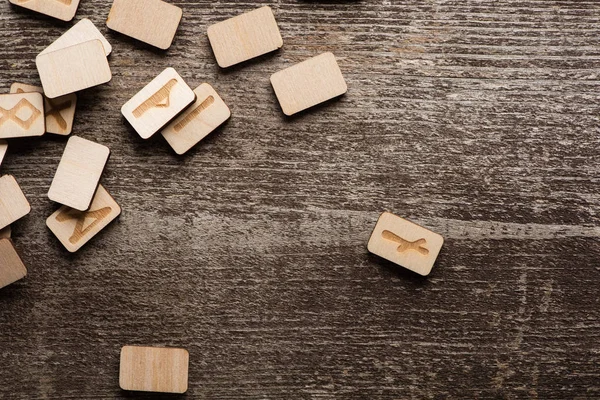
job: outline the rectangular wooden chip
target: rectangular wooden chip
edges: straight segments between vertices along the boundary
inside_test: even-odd
[[[14,177],[10,175],[5,175],[0,178],[0,229],[4,228],[19,219],[28,214],[31,210],[30,204],[25,197],[20,187]]]
[[[36,59],[36,63],[45,95],[51,99],[109,82],[113,77],[106,57],[104,48],[100,40],[95,39],[58,50],[38,55]]]
[[[334,55],[330,53],[324,53],[271,75],[271,82],[284,113],[289,116],[341,95],[347,92],[347,86]]]
[[[5,238],[0,240],[0,289],[17,281],[23,278],[27,275],[27,270],[12,243],[10,239]]]
[[[368,251],[424,276],[428,275],[431,271],[443,244],[444,240],[442,236],[418,225],[388,212],[384,212],[380,216],[368,243]]]
[[[276,50],[283,46],[283,40],[271,8],[266,6],[209,26],[207,33],[218,64],[221,68],[226,68]]]
[[[112,51],[112,47],[91,20],[84,18],[72,27],[39,54],[44,54],[66,48],[75,45],[96,39],[101,41],[106,55],[107,57]]]
[[[73,135],[68,141],[48,193],[48,197],[52,200],[80,211],[87,211],[94,197],[102,173],[110,153],[109,147]]]
[[[10,3],[55,18],[65,21],[69,21],[73,19],[76,13],[80,0],[10,0]]]
[[[124,346],[121,351],[120,364],[120,386],[123,390],[185,394],[188,387],[189,354],[187,350],[176,348],[142,347],[136,346]]]
[[[42,95],[39,93],[22,93],[18,94],[0,94],[0,138],[11,138],[35,136],[39,136],[43,135],[45,131],[44,102]]]
[[[4,140],[0,140],[0,167],[6,153],[8,149],[8,143]]]

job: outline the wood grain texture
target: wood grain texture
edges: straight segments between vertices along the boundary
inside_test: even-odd
[[[2,238],[0,241],[0,289],[1,289],[23,278],[28,274],[26,268],[13,245],[11,240],[7,238]]]
[[[43,54],[55,51],[88,41],[96,39],[101,41],[106,56],[109,56],[112,51],[112,47],[91,20],[84,18],[76,23],[68,30],[42,51],[40,54]]]
[[[183,347],[190,351],[189,398],[218,400],[341,399],[597,399],[600,395],[600,229],[599,128],[600,104],[600,1],[493,0],[266,1],[275,11],[285,45],[280,51],[223,72],[216,64],[205,33],[208,25],[256,8],[255,1],[174,1],[185,13],[172,47],[164,53],[109,31],[103,24],[111,5],[103,0],[82,1],[77,16],[90,18],[113,45],[111,83],[81,93],[73,133],[109,146],[114,152],[101,180],[124,210],[122,215],[73,256],[47,230],[44,220],[57,208],[45,195],[67,139],[52,137],[11,142],[1,171],[15,175],[34,208],[29,216],[13,224],[13,238],[29,271],[28,277],[0,291],[0,397],[10,399],[140,399],[118,388],[119,350],[125,344]],[[191,87],[210,81],[231,108],[232,118],[181,158],[159,136],[144,142],[119,114],[120,106],[168,65],[176,68]],[[268,79],[274,72],[328,50],[335,54],[350,89],[344,97],[290,118],[283,116]],[[422,279],[368,254],[365,244],[381,211],[388,210],[440,233],[446,241],[430,277]],[[35,56],[70,26],[0,2],[0,91],[7,92],[12,82],[36,82]]]

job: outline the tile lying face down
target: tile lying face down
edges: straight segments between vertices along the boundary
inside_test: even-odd
[[[40,136],[45,133],[44,103],[43,96],[39,93],[19,93],[17,94],[0,94],[0,138],[10,138]]]
[[[40,54],[36,58],[36,64],[45,95],[51,99],[109,82],[113,78],[101,40],[95,39],[57,50]]]
[[[164,137],[174,150],[179,154],[183,154],[232,116],[230,110],[215,90],[207,83],[203,83],[194,90],[196,97],[196,101],[166,127],[161,132]]]
[[[276,20],[270,7],[266,6],[215,24],[208,27],[207,33],[219,67],[226,68],[276,50],[283,46],[283,41]]]
[[[10,3],[55,18],[65,21],[69,21],[73,19],[76,13],[79,4],[79,0],[10,0]]]
[[[110,153],[109,147],[73,135],[68,141],[48,193],[49,199],[80,211],[88,211],[98,187],[99,181]]]
[[[12,243],[10,239],[5,238],[0,240],[0,289],[13,283],[23,278],[27,275],[27,270]]]
[[[101,41],[106,55],[107,57],[112,51],[112,47],[106,39],[96,27],[91,20],[84,18],[77,23],[57,39],[39,54],[44,54],[62,49],[85,42],[96,39]]]
[[[136,346],[124,346],[121,351],[120,364],[120,387],[124,390],[150,392],[177,393],[181,394],[187,392],[188,384],[189,355],[188,350],[177,348],[144,347]]]
[[[31,211],[30,205],[14,177],[10,175],[5,175],[0,178],[0,229],[2,229],[26,215]]]
[[[79,211],[66,206],[62,206],[45,221],[48,227],[60,241],[68,251],[73,252],[77,251],[103,229],[121,213],[121,208],[103,186],[99,185],[90,207],[88,211]]]
[[[108,28],[156,47],[164,50],[168,49],[171,45],[182,17],[182,9],[173,5],[160,0],[114,0],[113,4],[108,16],[107,23]]]
[[[142,138],[147,139],[151,137],[168,123],[187,107],[195,101],[196,95],[173,68],[167,68],[128,101],[121,109],[123,115]]]
[[[74,93],[53,99],[49,99],[44,95],[45,132],[61,135],[69,135],[72,131],[76,107],[77,101],[77,97]],[[10,93],[29,93],[34,92],[43,94],[43,88],[35,86],[18,83],[12,83]]]
[[[383,212],[379,218],[368,243],[368,250],[372,253],[424,276],[428,275],[431,271],[443,244],[444,240],[442,236],[427,229],[388,212]]]
[[[324,53],[271,75],[271,82],[284,114],[290,116],[331,99],[347,93],[347,86],[334,55],[330,53]]]

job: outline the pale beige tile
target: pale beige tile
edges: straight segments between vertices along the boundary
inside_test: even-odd
[[[7,140],[0,140],[0,167],[8,149],[8,143],[5,141]]]
[[[10,3],[34,11],[65,21],[69,21],[73,19],[76,13],[80,0],[10,0]]]
[[[109,82],[113,77],[106,57],[104,48],[100,40],[95,39],[58,50],[38,55],[36,59],[36,64],[44,90],[45,95],[51,99]]]
[[[330,53],[324,53],[271,75],[271,82],[284,114],[290,116],[331,99],[342,95],[347,92],[347,86],[334,55]]]
[[[27,270],[12,243],[10,239],[5,238],[0,240],[0,289],[9,285],[23,278],[27,275]]]
[[[45,95],[44,98],[45,128],[46,132],[61,135],[69,135],[72,131],[77,101],[77,97],[74,93],[53,99],[48,99]],[[43,93],[43,88],[41,87],[18,83],[13,83],[10,89],[10,93],[25,93],[32,92]]]
[[[174,150],[179,154],[183,154],[232,116],[230,110],[215,90],[207,83],[203,83],[194,90],[196,97],[196,101],[166,127],[161,132],[164,137]]]
[[[66,206],[62,206],[46,220],[46,224],[68,251],[73,252],[77,251],[103,229],[121,213],[121,209],[112,197],[101,184],[99,185],[90,207],[88,211],[79,211]]]
[[[11,138],[37,136],[43,135],[45,131],[44,102],[42,95],[39,93],[22,93],[18,94],[0,94],[0,138]]]
[[[187,107],[195,101],[195,94],[179,75],[173,68],[167,68],[134,96],[124,105],[121,110],[123,115],[137,132],[144,139],[148,139],[162,128]]]
[[[0,178],[0,229],[2,229],[26,215],[31,211],[30,205],[14,177],[10,175],[5,175]]]
[[[417,273],[424,276],[428,275],[431,271],[443,244],[444,240],[442,236],[416,224],[388,212],[384,212],[380,216],[368,243],[368,250],[372,253]]]
[[[121,351],[120,362],[120,386],[122,390],[184,394],[188,387],[189,354],[187,350],[178,348],[167,348],[132,346],[124,346]]]
[[[85,211],[89,209],[110,153],[108,147],[73,135],[68,141],[48,193],[49,199],[80,211]]]
[[[39,54],[44,54],[55,51],[75,45],[96,39],[101,41],[106,55],[107,57],[112,51],[112,47],[110,44],[90,19],[84,18],[77,23],[45,49]]]
[[[283,41],[276,20],[270,7],[266,6],[209,26],[207,33],[219,67],[226,68],[276,50],[283,46]]]
[[[10,238],[12,234],[12,230],[10,225],[2,229],[0,229],[0,239],[5,238]]]
[[[171,45],[182,17],[182,9],[178,7],[160,0],[114,0],[107,21],[108,28],[156,47],[164,50],[168,49]]]

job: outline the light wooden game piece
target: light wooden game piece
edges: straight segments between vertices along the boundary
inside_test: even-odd
[[[126,103],[121,110],[123,115],[143,139],[148,139],[161,129],[183,110],[195,101],[195,93],[183,80],[173,68],[167,68],[162,72]]]
[[[166,127],[161,133],[174,150],[179,154],[183,154],[223,123],[231,116],[230,110],[215,90],[207,83],[203,83],[194,90],[196,97],[196,101]]]
[[[26,215],[32,210],[20,187],[13,176],[9,175],[5,175],[0,178],[0,229],[2,229]]]
[[[4,140],[0,140],[0,165],[1,165],[8,148],[8,143]]]
[[[73,123],[77,100],[77,94],[73,93],[68,95],[62,96],[55,99],[49,99],[44,95],[44,103],[46,132],[61,135],[69,135],[72,131]],[[10,93],[24,93],[35,92],[43,94],[43,88],[35,86],[18,83],[12,83]]]
[[[73,19],[77,10],[79,4],[79,0],[10,0],[10,3],[34,11],[65,21],[69,21]]]
[[[107,21],[108,28],[156,47],[164,50],[168,49],[171,45],[182,17],[182,9],[178,7],[160,0],[114,0]]]
[[[45,131],[44,104],[42,95],[38,93],[23,93],[19,94],[0,94],[0,138],[9,138],[39,136],[43,135]]]
[[[12,230],[10,225],[2,229],[0,229],[0,239],[5,238],[10,238],[12,234]]]
[[[110,82],[112,75],[101,40],[95,39],[58,50],[38,55],[36,59],[36,64],[44,90],[45,95],[51,99],[105,83]]]
[[[68,251],[73,252],[77,251],[103,229],[121,213],[120,207],[102,185],[99,185],[90,207],[88,211],[79,211],[66,206],[62,206],[46,220],[46,224]]]
[[[110,153],[109,147],[76,136],[72,136],[68,141],[48,193],[49,199],[80,211],[87,211],[94,197],[102,173]]]
[[[347,92],[347,86],[333,53],[324,53],[271,75],[271,82],[284,114],[289,116],[339,96]]]
[[[44,54],[96,39],[101,41],[106,55],[107,57],[112,51],[112,47],[109,43],[93,23],[90,19],[84,18],[72,27],[39,54]]]
[[[187,350],[179,348],[142,347],[138,346],[124,346],[121,351],[120,362],[120,377],[119,381],[121,389],[125,390],[136,391],[170,393],[186,393],[188,385],[189,354]]]
[[[442,236],[418,225],[388,212],[384,212],[380,216],[368,243],[368,250],[372,253],[417,273],[424,276],[428,275],[431,271],[443,244],[444,240]]]
[[[23,278],[27,275],[27,270],[13,245],[11,239],[4,238],[0,240],[0,289],[9,285]]]
[[[209,26],[207,34],[219,66],[225,68],[277,50],[283,46],[283,41],[276,20],[270,7],[266,6]]]

